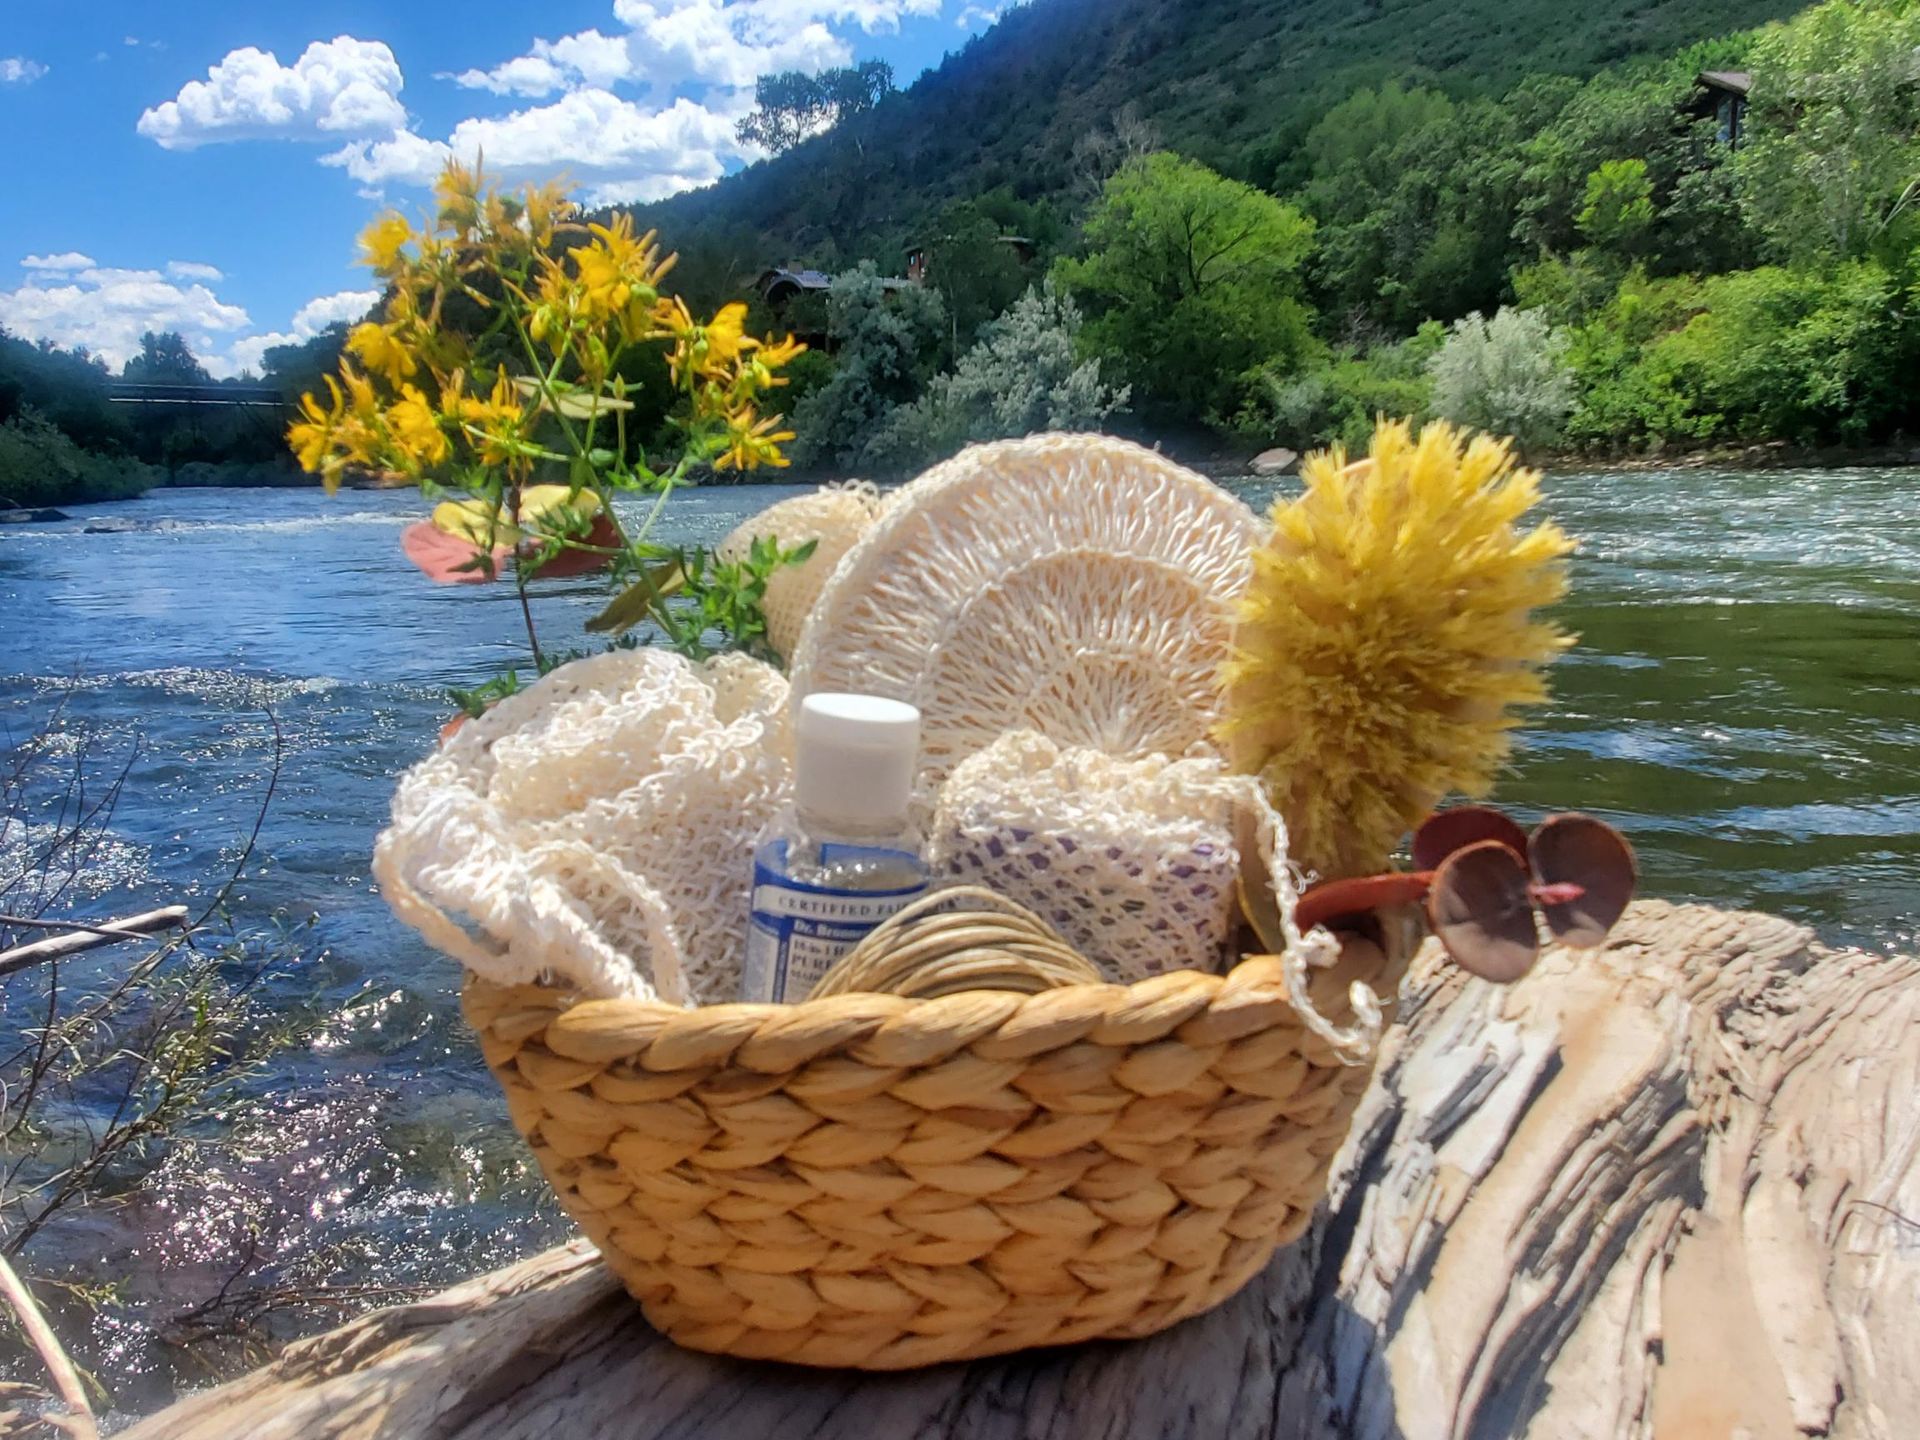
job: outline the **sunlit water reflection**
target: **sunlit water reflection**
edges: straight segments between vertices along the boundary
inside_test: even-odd
[[[137,751],[109,837],[73,894],[91,909],[192,898],[241,853],[278,745],[283,758],[276,793],[235,909],[243,927],[314,920],[313,957],[272,993],[276,1006],[318,1010],[319,1034],[261,1078],[244,1113],[208,1119],[213,1132],[239,1131],[241,1163],[210,1174],[184,1146],[137,1207],[91,1220],[73,1246],[125,1269],[130,1301],[181,1297],[181,1312],[211,1295],[249,1247],[262,1248],[301,1280],[368,1287],[449,1281],[551,1242],[564,1226],[544,1202],[455,1010],[455,970],[389,917],[367,878],[367,856],[397,772],[425,752],[448,709],[442,691],[519,658],[524,637],[509,587],[431,588],[399,556],[399,528],[421,510],[411,494],[187,490],[83,510],[67,525],[0,528],[0,742],[23,735],[55,708]],[[1577,805],[1616,820],[1640,849],[1647,893],[1769,909],[1804,919],[1835,941],[1912,946],[1920,886],[1920,474],[1891,471],[1676,473],[1550,476],[1548,507],[1583,543],[1565,619],[1582,640],[1556,671],[1557,707],[1529,732],[1503,798],[1529,812]],[[188,1377],[144,1322],[110,1310],[89,1348],[132,1401],[149,1403]],[[668,538],[710,541],[782,492],[744,487],[682,493],[666,511]],[[582,579],[541,602],[550,644],[578,644],[601,590]]]

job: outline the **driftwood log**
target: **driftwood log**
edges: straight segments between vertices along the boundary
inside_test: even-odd
[[[1550,952],[1529,978],[1502,991],[1424,955],[1316,1225],[1232,1302],[1148,1341],[1083,1346],[894,1375],[810,1371],[683,1353],[653,1334],[583,1245],[569,1246],[293,1346],[263,1371],[186,1400],[125,1432],[125,1440],[607,1440],[657,1436],[904,1437],[1604,1437],[1913,1437],[1920,1425],[1920,960],[1830,950],[1782,919],[1653,902],[1635,906],[1603,952]]]

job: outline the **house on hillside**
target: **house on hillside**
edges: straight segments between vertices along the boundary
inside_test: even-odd
[[[818,293],[823,294],[830,288],[832,276],[815,269],[799,269],[775,267],[762,272],[756,282],[756,289],[770,308],[779,310],[801,295]]]
[[[828,334],[826,301],[834,276],[816,269],[787,266],[770,268],[762,272],[755,282],[755,288],[778,328],[785,330],[812,348],[825,350],[833,348]],[[915,282],[897,277],[884,277],[880,283],[890,295]]]
[[[1751,73],[1744,71],[1702,71],[1696,77],[1694,93],[1685,108],[1687,113],[1699,119],[1713,119],[1717,140],[1731,148],[1738,148],[1742,137],[1752,80]]]

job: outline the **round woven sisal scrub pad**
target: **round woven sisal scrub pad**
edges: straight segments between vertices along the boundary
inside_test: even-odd
[[[1218,486],[1142,447],[1106,437],[1064,433],[970,447],[899,491],[826,582],[791,667],[795,694],[847,690],[907,700],[923,710],[922,784],[933,787],[952,767],[1011,729],[1032,729],[1056,741],[1121,755],[1180,754],[1206,738],[1221,709],[1219,668],[1227,652],[1233,607],[1250,574],[1250,554],[1263,532],[1249,508]]]
[[[783,549],[791,549],[811,540],[817,542],[813,554],[804,562],[780,567],[769,577],[763,602],[769,641],[779,656],[792,660],[805,622],[818,597],[842,557],[871,526],[883,503],[880,493],[871,482],[853,481],[785,499],[742,522],[721,541],[715,552],[720,560],[737,561],[744,558],[755,538],[773,537]]]
[[[955,883],[981,885],[1033,911],[1113,980],[1129,982],[1179,969],[1217,971],[1230,959],[1238,922],[1236,882],[1239,871],[1233,808],[1248,787],[1246,777],[1230,777],[1217,757],[1119,759],[1098,750],[1061,746],[1031,730],[1008,733],[955,767],[942,787],[930,835],[930,858],[938,875]]]
[[[791,750],[784,677],[757,661],[733,654],[696,666],[669,652],[640,648],[572,662],[461,727],[442,748],[403,776],[393,801],[393,821],[375,845],[374,872],[392,909],[436,946],[497,984],[524,983],[549,973],[590,997],[634,996],[684,1003],[735,999],[750,886],[752,839],[791,789]]]

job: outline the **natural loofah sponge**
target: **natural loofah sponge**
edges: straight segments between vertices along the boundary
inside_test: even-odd
[[[1272,535],[1256,555],[1227,669],[1227,715],[1220,732],[1236,769],[1261,775],[1286,822],[1295,861],[1329,878],[1379,871],[1404,834],[1450,792],[1484,796],[1509,753],[1515,708],[1547,698],[1541,667],[1572,642],[1532,613],[1564,595],[1570,539],[1553,523],[1517,528],[1539,498],[1538,472],[1517,466],[1508,442],[1431,423],[1415,441],[1406,422],[1381,422],[1365,459],[1349,464],[1340,449],[1311,456],[1303,466],[1304,494],[1274,507]]]
[[[1220,665],[1227,651],[1234,602],[1246,582],[1261,527],[1245,505],[1210,482],[1141,447],[1103,436],[1045,435],[971,447],[897,491],[867,534],[849,550],[820,595],[792,665],[795,694],[849,689],[909,701],[922,709],[923,784],[934,786],[953,766],[1011,729],[1032,729],[1058,742],[1125,756],[1179,754],[1204,741],[1221,714]]]
[[[785,550],[812,540],[817,546],[808,560],[779,568],[769,577],[762,606],[767,622],[768,639],[776,653],[791,661],[805,623],[819,594],[842,557],[867,530],[883,505],[880,493],[871,482],[853,481],[785,499],[739,524],[715,549],[720,560],[736,561],[744,557],[755,538],[772,537]]]
[[[1238,920],[1234,808],[1254,781],[1229,775],[1219,757],[1121,759],[1085,747],[1063,747],[1032,731],[1014,731],[957,765],[942,787],[930,835],[930,858],[936,873],[959,883],[979,884],[1034,910],[1112,980],[1128,982],[1178,969],[1218,970],[1230,958]]]
[[[549,972],[587,995],[657,997],[672,1002],[731,1000],[736,992],[750,887],[752,839],[791,789],[791,744],[785,712],[788,685],[774,669],[742,656],[727,654],[698,667],[669,652],[640,648],[572,662],[458,729],[444,747],[403,776],[393,803],[393,822],[376,844],[373,870],[392,909],[436,946],[498,984],[523,983]]]

